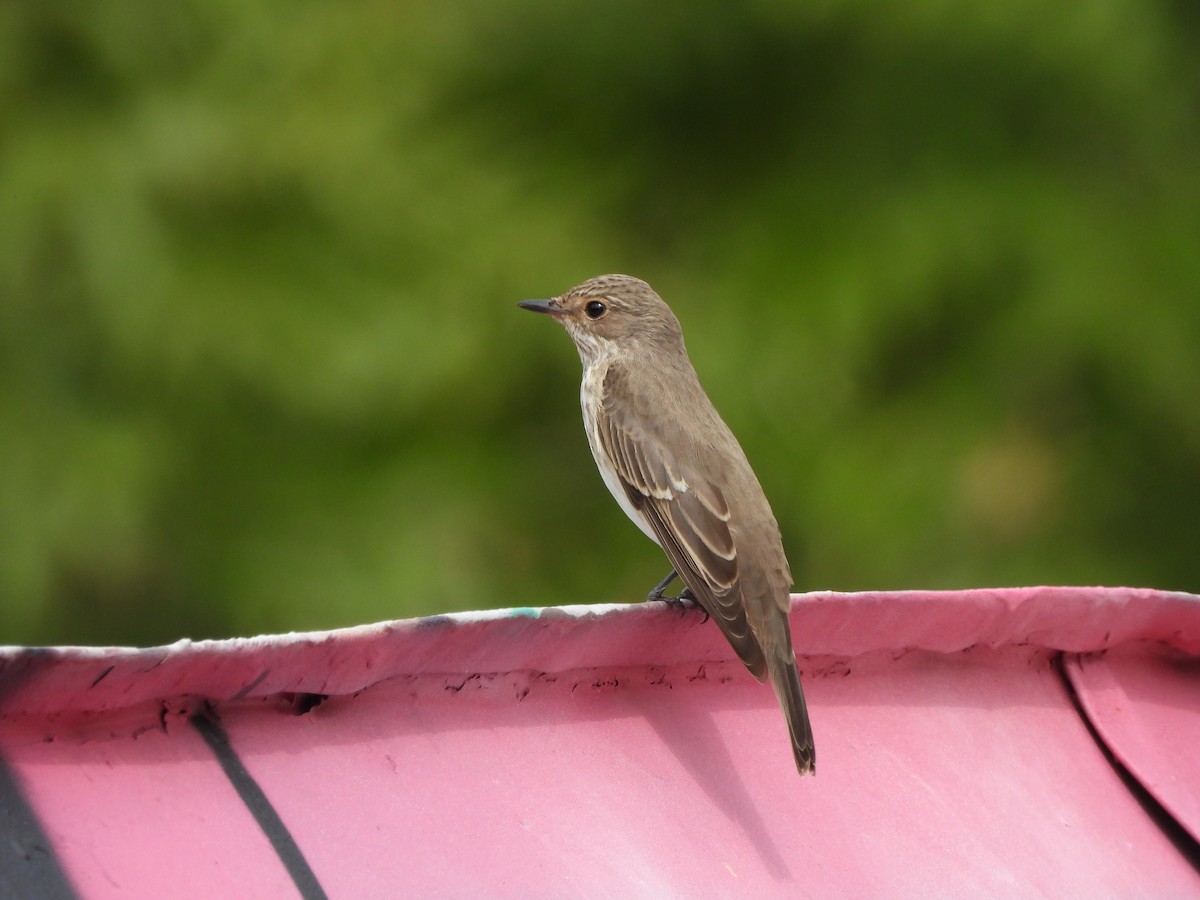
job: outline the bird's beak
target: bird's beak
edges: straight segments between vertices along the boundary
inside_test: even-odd
[[[522,308],[536,312],[557,315],[561,314],[562,310],[555,299],[547,300],[528,300],[520,301],[517,305]]]

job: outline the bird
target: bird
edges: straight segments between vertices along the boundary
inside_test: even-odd
[[[815,772],[815,744],[794,654],[788,616],[792,578],[777,520],[742,448],[705,393],[687,353],[679,320],[647,282],[629,275],[611,274],[594,277],[551,299],[523,300],[517,306],[557,319],[571,337],[583,365],[580,399],[586,436],[603,481],[625,514],[664,551],[673,569],[650,593],[648,599],[694,600],[719,627],[751,675],[771,683],[787,723],[796,768],[801,775]],[[679,598],[663,598],[663,592],[677,576],[685,586]]]

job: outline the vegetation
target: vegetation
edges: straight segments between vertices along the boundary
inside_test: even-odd
[[[656,286],[680,316],[700,376],[752,459],[783,527],[799,589],[937,588],[1042,583],[1118,583],[1200,590],[1200,16],[1189,2],[951,4],[930,0],[652,4],[472,3],[23,3],[0,6],[0,643],[128,643],[323,628],[448,610],[641,599],[668,564],[616,508],[596,475],[578,418],[578,361],[564,333],[514,306],[610,270],[640,275]]]

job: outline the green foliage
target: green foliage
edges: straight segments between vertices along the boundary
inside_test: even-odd
[[[754,461],[784,530],[799,588],[862,589],[1044,583],[1127,583],[1200,590],[1200,125],[1200,21],[1190,3],[1114,1],[1091,5],[896,3],[515,4],[490,0],[477,4],[6,3],[0,10],[0,642],[142,642],[318,628],[464,608],[638,599],[667,569],[662,555],[625,521],[595,475],[577,415],[578,363],[565,334],[513,305],[610,270],[647,277],[680,314],[700,376]]]

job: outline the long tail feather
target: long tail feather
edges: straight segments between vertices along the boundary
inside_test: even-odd
[[[793,654],[790,647],[787,647],[787,658],[780,658],[779,654],[771,653],[768,657],[769,676],[780,705],[785,715],[791,740],[796,765],[800,774],[815,773],[815,748],[811,725]]]

